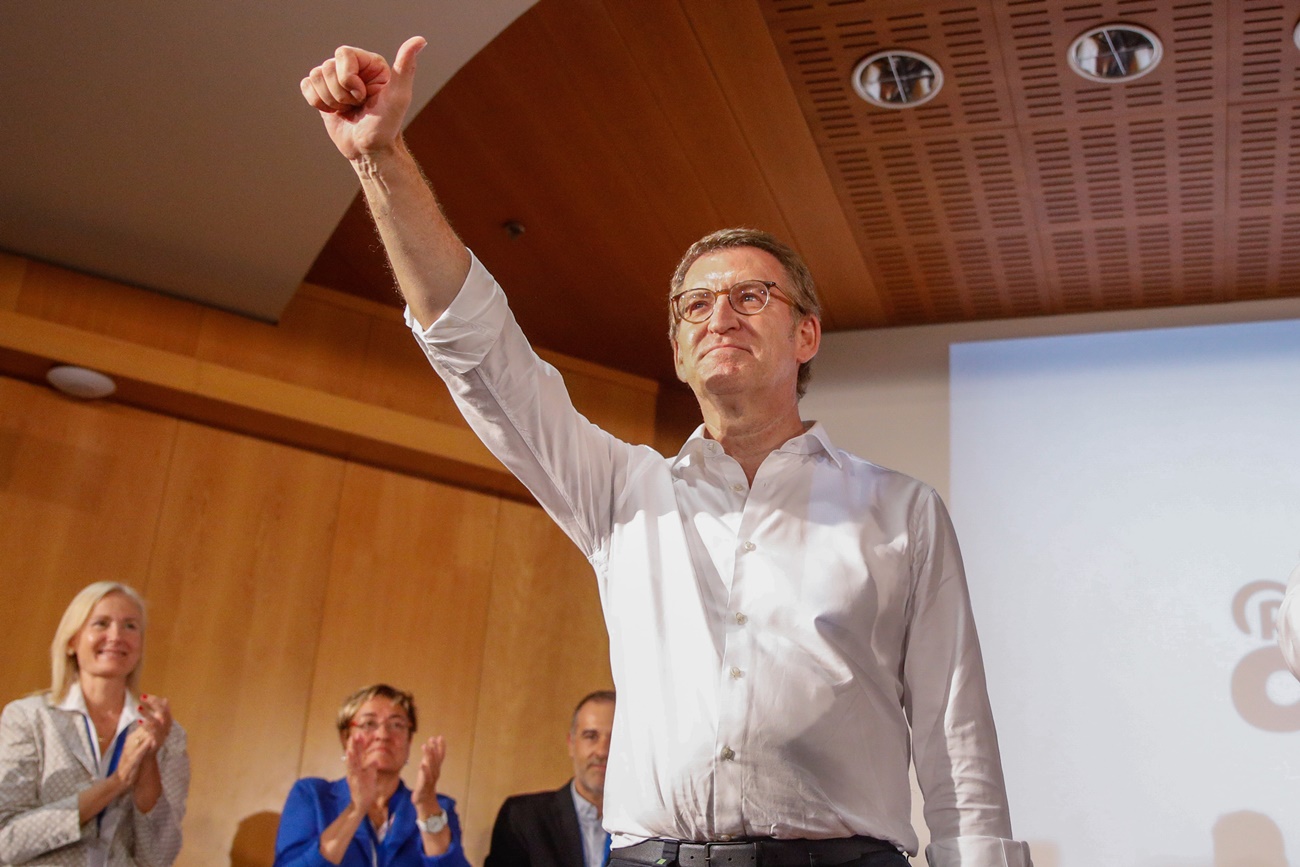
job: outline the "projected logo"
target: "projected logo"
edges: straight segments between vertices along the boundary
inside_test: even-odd
[[[1238,712],[1247,723],[1263,731],[1288,733],[1300,731],[1300,686],[1287,668],[1277,644],[1277,619],[1285,588],[1283,583],[1275,581],[1256,581],[1243,586],[1233,598],[1232,611],[1236,626],[1246,635],[1253,635],[1267,644],[1247,654],[1238,664],[1233,673],[1231,687],[1233,702]]]

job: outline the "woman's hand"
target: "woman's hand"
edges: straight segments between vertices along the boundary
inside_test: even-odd
[[[172,718],[168,701],[163,697],[142,695],[136,711],[140,714],[139,727],[145,731],[154,742],[155,746],[142,760],[133,792],[135,807],[143,813],[148,813],[154,808],[162,793],[161,778],[156,755],[166,741],[172,726]]]
[[[445,754],[445,742],[443,737],[439,735],[427,739],[421,746],[421,756],[416,785],[412,793],[412,801],[417,810],[417,814],[421,819],[442,812],[436,796],[441,767]]]
[[[378,771],[373,760],[367,762],[366,753],[372,735],[368,735],[355,728],[348,740],[344,758],[346,765],[346,775],[353,806],[363,815],[367,815],[380,802],[381,794],[378,782]]]
[[[432,857],[446,852],[451,842],[451,829],[446,825],[434,835],[423,830],[424,821],[430,817],[445,813],[437,798],[437,786],[443,761],[445,757],[445,740],[439,735],[427,739],[421,746],[421,756],[416,785],[411,797],[420,823],[426,856]]]
[[[123,790],[130,790],[134,788],[146,761],[155,754],[160,744],[153,733],[144,724],[137,724],[127,735],[114,775]]]
[[[138,709],[143,727],[153,735],[160,747],[165,742],[171,730],[172,720],[169,703],[167,699],[157,696],[142,695]]]

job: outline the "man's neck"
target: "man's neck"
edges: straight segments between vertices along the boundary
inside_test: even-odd
[[[721,444],[725,453],[740,463],[748,481],[752,484],[759,467],[769,454],[778,449],[788,441],[804,432],[805,427],[799,415],[797,402],[790,403],[775,413],[771,407],[750,403],[727,402],[701,399],[700,404],[707,435]]]

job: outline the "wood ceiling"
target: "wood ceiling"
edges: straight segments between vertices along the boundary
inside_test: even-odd
[[[462,237],[501,281],[526,332],[540,346],[670,382],[664,299],[676,258],[695,238],[722,225],[751,225],[770,230],[797,247],[814,270],[831,330],[1208,303],[1300,295],[1300,53],[1293,39],[1299,5],[1261,0],[541,0],[460,71],[412,122],[406,134]],[[1090,84],[1065,67],[1066,48],[1084,29],[1116,20],[1142,25],[1162,38],[1166,55],[1157,70],[1128,84]],[[848,75],[861,58],[882,48],[907,48],[938,60],[945,83],[935,100],[907,112],[873,108],[853,94]],[[307,276],[309,281],[396,305],[390,277],[360,202],[346,214]],[[513,220],[525,227],[517,238],[503,227]]]

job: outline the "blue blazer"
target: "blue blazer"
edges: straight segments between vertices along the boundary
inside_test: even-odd
[[[459,821],[452,799],[440,794],[437,799],[448,816],[452,841],[446,853],[432,857],[425,856],[409,789],[399,781],[398,789],[390,799],[390,829],[382,841],[376,841],[373,827],[368,819],[362,822],[344,854],[340,867],[407,867],[470,867],[463,851]],[[294,784],[282,813],[276,839],[275,867],[334,867],[319,854],[319,836],[352,801],[346,778],[330,782],[320,778],[302,778]]]

